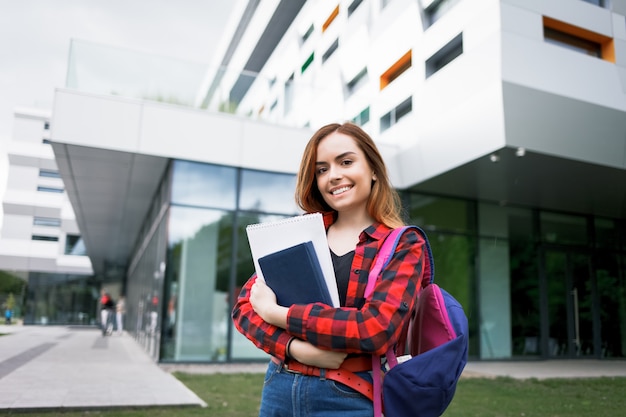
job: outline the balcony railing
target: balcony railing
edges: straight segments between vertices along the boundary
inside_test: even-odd
[[[66,87],[88,93],[110,95],[160,102],[240,115],[244,117],[268,121],[283,125],[304,126],[308,120],[299,120],[299,116],[291,111],[303,101],[310,107],[316,97],[320,97],[324,90],[292,79],[281,81],[257,73],[220,67],[214,68],[202,63],[186,61],[74,39],[71,44],[67,74]]]

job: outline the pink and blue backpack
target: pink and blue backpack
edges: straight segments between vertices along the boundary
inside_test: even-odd
[[[440,417],[452,400],[456,390],[457,383],[467,362],[468,352],[468,321],[462,306],[454,297],[434,283],[434,262],[429,242],[425,232],[417,226],[405,226],[392,231],[379,251],[375,265],[370,272],[365,294],[366,299],[370,296],[380,273],[384,268],[395,251],[398,241],[403,232],[410,228],[415,229],[424,240],[425,264],[421,288],[406,331],[394,348],[389,349],[385,356],[390,369],[381,376],[381,357],[373,357],[374,403],[375,417],[381,417],[383,406],[385,417]],[[410,354],[410,359],[398,364],[397,356]]]

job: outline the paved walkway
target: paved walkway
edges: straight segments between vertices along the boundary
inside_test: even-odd
[[[156,364],[128,334],[103,337],[97,329],[56,326],[10,326],[0,325],[0,333],[10,333],[0,337],[0,410],[33,410],[74,408],[79,409],[98,409],[116,407],[183,406],[206,406],[205,402],[170,374],[175,371],[194,373],[264,372],[266,363],[192,365]],[[556,360],[552,361],[498,362],[484,361],[467,363],[463,377],[486,377],[507,376],[515,378],[569,378],[611,376],[626,377],[626,360]]]
[[[0,409],[19,409],[29,410],[70,408],[93,409],[115,407],[150,406],[205,406],[205,402],[173,376],[159,367],[130,336],[126,334],[103,337],[97,328],[76,328],[60,326],[10,326],[0,325],[0,333],[12,333],[0,337]]]

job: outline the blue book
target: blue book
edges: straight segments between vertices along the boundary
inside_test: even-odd
[[[288,307],[294,304],[306,304],[318,302],[333,305],[331,297],[329,292],[312,241],[307,241],[261,257],[258,260],[266,284],[275,292],[278,305]]]

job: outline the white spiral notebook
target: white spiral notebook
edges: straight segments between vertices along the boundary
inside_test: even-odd
[[[329,249],[322,214],[317,212],[270,222],[248,225],[246,230],[255,268],[258,277],[264,279],[258,260],[265,256],[294,246],[308,241],[312,241],[334,307],[340,307],[339,298],[332,260]]]

